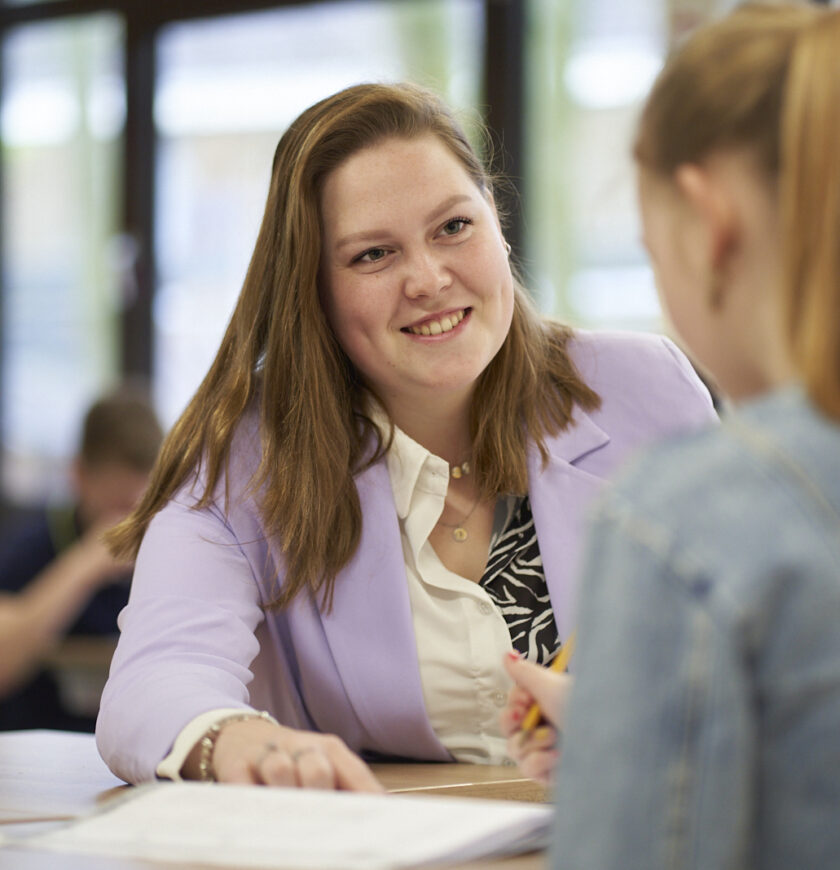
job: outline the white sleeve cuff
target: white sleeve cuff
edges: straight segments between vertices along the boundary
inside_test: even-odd
[[[247,708],[219,708],[200,714],[191,720],[178,734],[169,753],[158,765],[156,769],[156,775],[160,778],[176,781],[182,781],[181,770],[188,755],[212,725],[225,718],[250,712]],[[254,710],[254,717],[259,716],[259,712]],[[271,718],[277,725],[277,720]]]

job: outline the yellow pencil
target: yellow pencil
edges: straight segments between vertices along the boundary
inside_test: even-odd
[[[561,648],[559,652],[549,667],[551,671],[562,673],[567,667],[570,659],[574,650],[575,640],[575,632],[572,631]],[[532,704],[525,717],[521,729],[523,736],[528,734],[535,728],[542,718],[542,712],[536,702]]]

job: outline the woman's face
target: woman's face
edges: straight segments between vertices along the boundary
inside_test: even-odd
[[[510,326],[513,308],[513,281],[495,207],[469,177],[462,165],[436,136],[430,134],[410,139],[392,138],[357,152],[326,177],[321,199],[323,247],[320,275],[323,305],[339,342],[360,373],[390,408],[403,402],[431,402],[470,397],[475,381],[500,349]]]

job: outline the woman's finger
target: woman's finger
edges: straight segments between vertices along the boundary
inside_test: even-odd
[[[527,757],[520,763],[520,770],[524,775],[545,785],[551,784],[553,777],[553,773],[559,757],[558,751],[554,749],[549,749],[529,753]]]
[[[259,753],[252,763],[255,781],[262,784],[286,787],[296,787],[298,783],[295,766],[289,751],[285,748],[275,743],[268,743]]]
[[[234,784],[254,784],[258,781],[252,768],[245,758],[236,758],[225,764],[224,769],[216,771],[216,777],[218,782]]]
[[[518,706],[518,705],[529,707],[534,701],[534,697],[527,690],[520,686],[515,685],[509,690],[508,703]]]
[[[532,732],[527,733],[519,731],[513,734],[507,741],[507,752],[516,762],[525,775],[534,778],[532,772],[535,768],[534,756],[550,753],[556,749],[558,737],[556,730],[549,726],[541,726]]]
[[[365,792],[382,793],[384,789],[367,765],[338,738],[330,735],[322,737],[325,744],[325,753],[331,762],[336,778],[336,787],[340,789]]]
[[[527,733],[523,732],[519,735],[519,740],[524,754],[540,751],[553,748],[557,745],[558,739],[558,733],[556,729],[547,725],[542,725],[532,731]]]
[[[565,673],[559,674],[548,669],[534,664],[518,656],[506,655],[503,660],[506,671],[520,689],[533,697],[545,718],[553,724],[562,726],[567,698],[571,687],[571,676]]]
[[[502,711],[500,715],[500,727],[503,736],[508,737],[512,736],[520,730],[526,714],[528,706],[524,704],[513,704],[509,703]]]
[[[336,774],[332,763],[320,748],[313,746],[308,746],[296,750],[291,753],[291,758],[295,766],[298,787],[328,790],[336,789]]]
[[[507,702],[500,715],[500,725],[503,736],[508,737],[520,729],[525,717],[533,702],[533,698],[527,691],[515,685],[509,691]]]

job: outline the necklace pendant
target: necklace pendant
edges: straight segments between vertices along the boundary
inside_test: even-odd
[[[458,526],[452,530],[452,537],[456,542],[461,543],[467,540],[468,536],[467,530],[461,526]]]
[[[451,466],[450,471],[451,477],[455,479],[459,479],[470,474],[471,470],[469,461],[465,461],[459,465]]]

